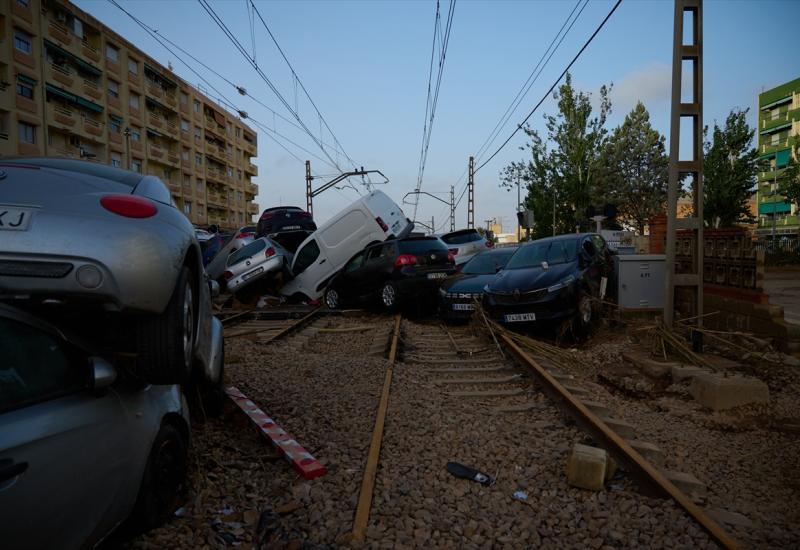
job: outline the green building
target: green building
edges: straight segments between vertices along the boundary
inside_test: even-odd
[[[768,237],[772,235],[797,235],[800,228],[800,219],[797,206],[788,202],[777,192],[780,188],[782,173],[792,157],[798,160],[800,141],[800,77],[779,86],[765,91],[759,94],[758,131],[758,149],[761,159],[769,164],[766,169],[758,173],[757,203],[758,207],[758,226],[756,234],[761,237]]]

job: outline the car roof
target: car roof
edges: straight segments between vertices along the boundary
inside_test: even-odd
[[[279,206],[275,207],[266,208],[263,212],[268,212],[278,210],[293,209],[303,211],[303,209],[299,207],[293,206]]]
[[[41,168],[48,168],[78,173],[110,180],[132,187],[136,186],[145,176],[135,172],[124,170],[107,165],[83,160],[60,158],[36,157],[13,157],[0,159],[0,166],[33,166]]]
[[[476,230],[478,229],[471,228],[467,229],[458,230],[440,235],[441,238],[446,237],[464,234],[476,233],[480,233]]]
[[[594,235],[600,236],[596,233],[590,232],[585,233],[574,233],[558,235],[534,240],[522,246],[530,245],[536,243],[543,243],[561,241],[565,241],[580,240],[586,237]]]

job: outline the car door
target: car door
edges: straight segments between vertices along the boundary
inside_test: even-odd
[[[361,275],[359,282],[362,290],[361,295],[366,298],[373,296],[381,287],[386,279],[391,274],[391,269],[387,269],[388,264],[394,261],[395,253],[395,243],[382,243],[374,245],[366,250],[364,264],[361,270]]]
[[[0,481],[0,540],[4,548],[75,548],[98,541],[130,512],[135,495],[130,494],[129,482],[134,470],[127,426],[128,416],[115,392],[111,389],[95,395],[89,388],[92,378],[88,359],[54,333],[19,318],[0,312]]]
[[[295,291],[303,293],[307,297],[314,299],[318,298],[322,289],[318,289],[319,285],[328,278],[331,273],[331,266],[328,264],[326,255],[321,250],[316,238],[312,238],[301,247],[296,253],[292,267],[292,273],[295,278],[291,284]]]
[[[357,254],[347,262],[335,280],[335,287],[341,297],[342,301],[353,301],[359,298],[357,281],[360,274],[359,272],[363,262],[365,252],[363,251]]]

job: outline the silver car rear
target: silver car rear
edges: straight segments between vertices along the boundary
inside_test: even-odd
[[[265,236],[254,241],[229,257],[224,276],[227,282],[228,289],[233,292],[240,290],[246,285],[268,276],[274,276],[285,271],[291,263],[293,256],[277,243]]]

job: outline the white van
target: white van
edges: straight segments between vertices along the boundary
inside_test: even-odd
[[[373,191],[361,198],[320,226],[297,248],[291,268],[294,278],[284,285],[280,293],[290,297],[301,295],[309,299],[319,299],[331,279],[353,255],[372,243],[381,242],[389,238],[404,238],[413,229],[413,223],[408,220],[400,207],[381,191]]]

